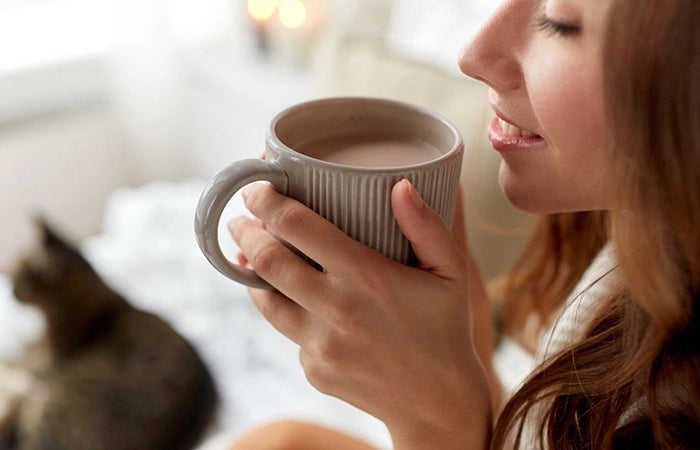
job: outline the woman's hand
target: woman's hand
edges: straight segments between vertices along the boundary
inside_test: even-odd
[[[321,392],[338,397],[383,420],[391,433],[396,448],[480,448],[487,445],[490,423],[490,405],[487,379],[472,342],[467,263],[450,232],[438,215],[423,202],[409,182],[403,180],[392,189],[392,205],[396,219],[402,231],[410,241],[419,261],[417,268],[401,265],[347,236],[332,224],[301,204],[278,193],[269,185],[250,186],[244,194],[246,206],[261,221],[239,218],[231,224],[230,229],[246,260],[259,275],[277,289],[269,291],[251,289],[251,296],[256,306],[273,326],[300,346],[300,359],[309,382]],[[284,246],[274,235],[288,242],[322,266],[322,273]]]

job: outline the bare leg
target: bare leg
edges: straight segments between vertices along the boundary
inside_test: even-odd
[[[321,426],[308,423],[293,421],[282,421],[266,425],[252,431],[233,444],[228,450],[376,450],[374,447],[351,436]]]

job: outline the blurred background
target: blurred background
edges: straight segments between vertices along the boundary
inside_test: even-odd
[[[260,156],[268,124],[275,114],[292,103],[325,96],[364,95],[394,98],[430,107],[454,122],[463,134],[467,150],[462,173],[471,247],[487,279],[494,279],[506,269],[521,248],[532,218],[511,208],[500,192],[496,178],[499,159],[485,137],[490,115],[484,86],[461,75],[456,64],[459,50],[499,2],[489,0],[0,0],[0,330],[0,359],[39,330],[39,319],[13,305],[7,273],[33,239],[32,214],[41,212],[82,247],[99,271],[139,306],[161,313],[196,344],[214,368],[229,404],[223,411],[225,427],[232,431],[278,415],[316,412],[316,417],[357,431],[364,423],[341,413],[319,415],[325,408],[312,401],[301,410],[289,411],[297,392],[305,391],[302,404],[318,394],[306,387],[293,352],[281,353],[279,337],[261,337],[259,318],[231,297],[246,297],[244,290],[215,273],[194,245],[192,222],[197,196],[206,181],[233,160]],[[259,404],[264,395],[269,409],[240,416],[241,405]],[[252,383],[237,387],[243,367],[256,367]],[[379,445],[387,442],[382,433],[365,436]],[[278,377],[266,378],[285,359]],[[285,397],[282,379],[293,380]],[[239,335],[224,335],[238,326]]]

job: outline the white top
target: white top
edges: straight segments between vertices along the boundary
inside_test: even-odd
[[[512,339],[505,336],[494,355],[494,364],[496,372],[500,379],[507,395],[516,391],[522,384],[524,380],[545,358],[561,349],[566,345],[580,338],[590,320],[597,301],[605,296],[611,290],[616,278],[613,273],[607,274],[615,267],[616,262],[610,245],[606,245],[598,254],[568,297],[559,316],[548,330],[543,333],[538,342],[538,346],[534,357]]]
[[[611,292],[618,277],[613,270],[617,264],[611,247],[608,243],[598,254],[575,287],[565,302],[561,312],[550,328],[543,333],[539,340],[535,356],[530,355],[511,339],[506,339],[499,348],[494,357],[496,371],[502,381],[506,395],[516,392],[528,375],[549,356],[559,351],[569,344],[582,338],[594,314],[598,301]],[[525,449],[531,448],[537,437],[533,422],[529,421],[525,424],[520,448]]]
[[[548,330],[542,334],[538,344],[536,355],[536,362],[540,363],[547,357],[557,352],[569,344],[582,338],[591,320],[598,302],[602,298],[606,297],[612,290],[617,279],[613,270],[617,264],[610,245],[608,243],[599,253],[593,261],[567,299],[559,316]]]

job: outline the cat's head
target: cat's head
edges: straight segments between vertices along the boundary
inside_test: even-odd
[[[43,218],[37,218],[36,221],[40,234],[38,245],[22,259],[13,275],[14,295],[19,301],[40,306],[49,306],[49,303],[72,297],[84,290],[86,285],[95,279],[96,275],[88,263],[76,249],[59,236]]]

